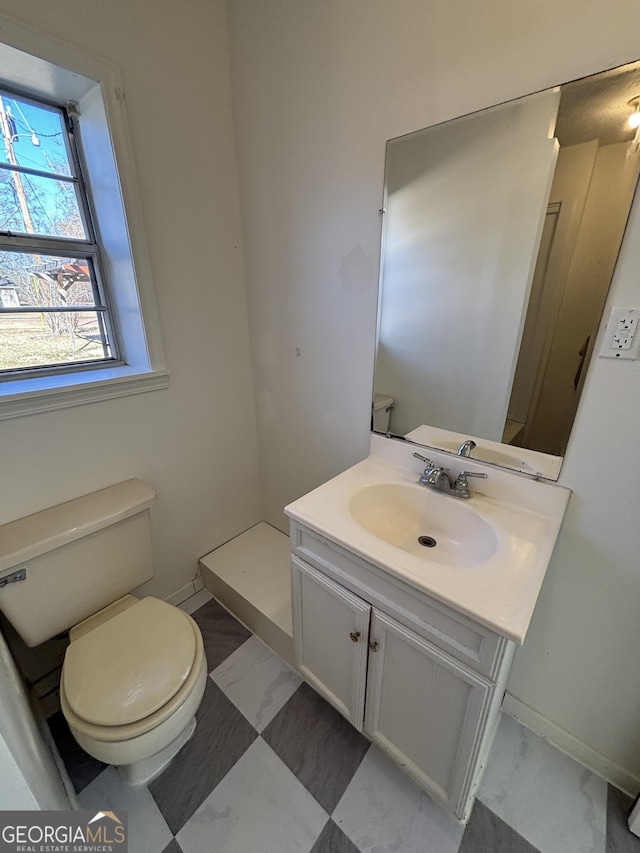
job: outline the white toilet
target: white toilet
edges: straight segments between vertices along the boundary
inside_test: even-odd
[[[389,431],[391,413],[394,407],[394,397],[382,394],[374,394],[372,405],[372,430],[379,433],[388,433]]]
[[[87,753],[106,763],[115,765],[130,785],[144,785],[157,777],[193,733],[196,713],[205,689],[207,673],[202,636],[195,620],[179,609],[153,597],[139,599],[129,593],[153,576],[151,557],[150,508],[156,494],[139,480],[129,480],[0,527],[0,609],[28,646],[36,646],[70,628],[70,642],[64,661],[60,686],[61,708],[73,735]]]

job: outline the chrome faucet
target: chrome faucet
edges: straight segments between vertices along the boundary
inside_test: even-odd
[[[468,439],[461,444],[457,452],[457,456],[470,457],[471,455],[471,451],[477,446],[475,441]]]
[[[451,496],[469,500],[471,496],[467,478],[472,477],[486,479],[488,474],[465,471],[461,472],[453,483],[449,475],[449,470],[439,466],[428,458],[414,451],[413,456],[423,461],[427,466],[418,480],[419,484],[431,489],[443,492]]]
[[[420,478],[419,483],[433,489],[449,493],[451,489],[451,482],[448,471],[442,467],[437,466],[430,469],[426,469]]]

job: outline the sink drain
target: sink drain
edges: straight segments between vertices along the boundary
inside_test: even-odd
[[[437,542],[433,537],[425,535],[418,537],[418,543],[425,547],[431,548],[436,546]]]

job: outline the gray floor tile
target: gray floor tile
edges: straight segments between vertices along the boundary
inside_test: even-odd
[[[213,598],[212,594],[206,589],[202,589],[179,604],[180,609],[189,614],[192,614],[207,603]]]
[[[458,853],[540,853],[531,844],[520,836],[510,827],[479,801],[476,801],[468,824],[465,830]]]
[[[640,838],[629,830],[627,822],[633,803],[632,799],[609,784],[607,799],[606,853],[640,853]]]
[[[99,761],[86,753],[75,740],[61,711],[59,711],[50,717],[47,721],[53,738],[77,794],[79,793],[105,770],[107,765]]]
[[[175,838],[166,846],[166,848],[161,853],[183,853],[178,843]]]
[[[333,811],[369,748],[369,742],[358,732],[334,709],[306,684],[302,684],[263,732],[262,736],[277,754],[330,815]]]
[[[330,818],[321,834],[312,848],[311,853],[359,853],[358,849],[334,822]]]
[[[256,738],[257,733],[245,718],[209,678],[203,700],[197,714],[198,723],[193,736],[163,774],[150,785],[150,790],[172,832],[176,834]]]
[[[203,638],[209,673],[214,669],[251,636],[251,632],[225,610],[219,603],[212,599],[193,613],[192,617],[199,625]]]

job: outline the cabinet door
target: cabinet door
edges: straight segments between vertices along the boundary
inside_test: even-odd
[[[491,695],[492,685],[476,674],[389,617],[374,609],[371,621],[369,667],[364,730],[373,740],[423,786],[461,818],[465,817],[467,795],[471,784],[484,719]]]
[[[294,640],[296,663],[308,682],[330,702],[358,729],[362,730],[366,674],[370,605],[296,558],[292,556],[292,575]]]

